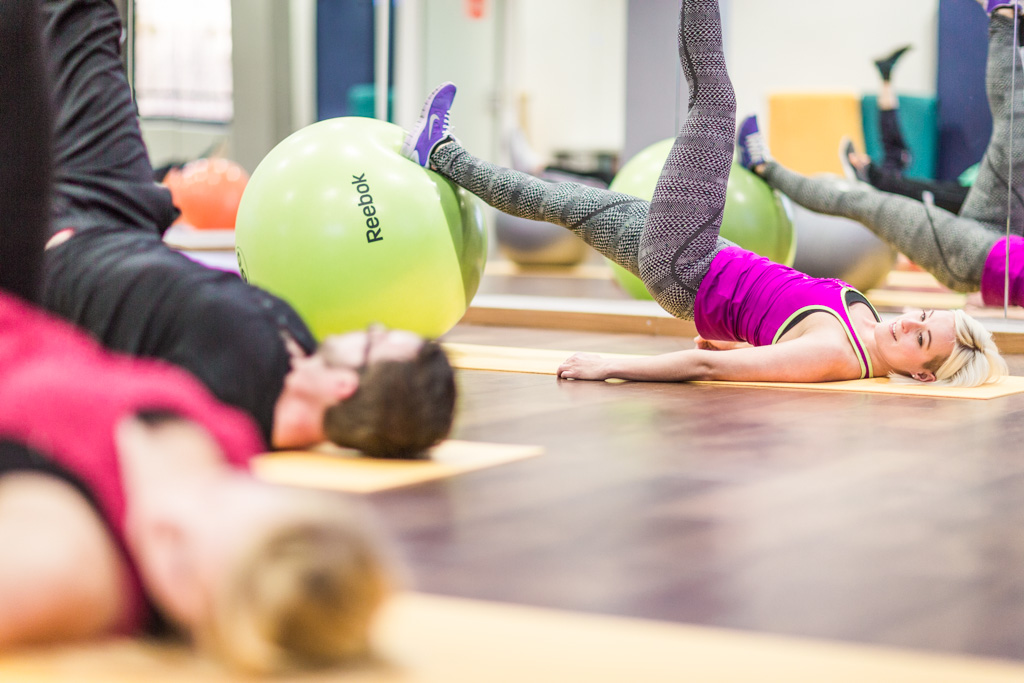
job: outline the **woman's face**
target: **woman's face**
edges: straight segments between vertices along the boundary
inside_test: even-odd
[[[920,310],[902,315],[891,322],[879,324],[875,329],[876,347],[881,358],[897,372],[922,381],[935,381],[934,371],[953,351],[956,339],[954,317],[951,311]]]

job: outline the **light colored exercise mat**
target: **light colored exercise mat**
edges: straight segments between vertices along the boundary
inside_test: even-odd
[[[436,480],[537,456],[543,453],[543,447],[530,445],[499,444],[453,440],[447,440],[430,450],[428,459],[417,460],[378,459],[361,456],[358,452],[327,446],[311,451],[285,451],[266,454],[255,459],[251,465],[256,476],[270,482],[287,485],[329,489],[357,493],[369,493]]]
[[[1024,377],[1010,376],[998,383],[972,388],[938,386],[926,383],[906,383],[894,382],[886,378],[813,383],[717,381],[713,382],[700,381],[695,384],[747,387],[756,387],[892,394],[937,398],[990,399],[1024,392]],[[443,345],[449,356],[452,366],[459,369],[516,372],[554,375],[559,365],[573,353],[568,351],[549,350],[453,343]],[[603,357],[635,358],[643,356],[632,354],[601,353]]]
[[[700,683],[1014,683],[1024,680],[1024,663],[934,654],[615,617],[599,616],[411,593],[393,598],[383,611],[375,632],[376,661],[339,670],[269,679],[277,682],[416,683],[678,683],[685,680]],[[0,655],[0,681],[24,683],[162,683],[166,682],[219,683],[253,680],[232,674],[178,646],[120,640],[100,644]]]

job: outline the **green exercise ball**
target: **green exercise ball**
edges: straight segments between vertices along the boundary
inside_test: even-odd
[[[369,118],[347,117],[321,121],[294,133],[271,150],[252,175],[240,202],[236,223],[236,250],[241,274],[249,282],[282,297],[294,307],[318,338],[362,328],[375,322],[434,338],[448,331],[461,318],[478,287],[487,252],[484,215],[479,200],[436,173],[419,166],[398,153],[406,132],[396,125]]]
[[[781,264],[792,265],[796,249],[796,234],[791,220],[779,196],[761,178],[734,162],[731,169],[721,230],[721,235],[742,247]],[[633,195],[649,201],[653,195],[656,184],[674,141],[669,139],[650,145],[626,163],[616,175],[610,186],[611,190]],[[625,291],[635,298],[652,299],[640,280],[616,264],[612,264],[613,274]]]

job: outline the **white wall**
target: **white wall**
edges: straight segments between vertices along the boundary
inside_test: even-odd
[[[505,30],[507,61],[506,65],[505,112],[511,123],[521,117],[530,143],[540,156],[548,159],[557,150],[620,150],[623,146],[625,106],[625,40],[626,0],[509,0]]]
[[[649,142],[672,135],[675,120],[677,0],[490,0],[484,21],[466,18],[463,0],[404,0],[398,11],[397,123],[410,126],[426,93],[440,80],[452,79],[461,87],[453,117],[456,133],[475,152],[493,159],[505,159],[502,136],[516,116],[519,97],[526,94],[526,121],[530,142],[543,157],[559,149],[624,149],[627,156]],[[740,116],[751,111],[766,112],[768,94],[775,91],[804,90],[870,92],[877,90],[877,75],[871,60],[907,42],[915,47],[902,59],[893,81],[899,92],[934,95],[938,0],[721,0],[727,59],[738,98]],[[314,111],[313,0],[293,0],[290,14],[292,47],[289,95],[285,112],[263,102],[261,119],[290,118],[295,128],[310,122]],[[267,143],[248,151],[251,141],[230,128],[147,122],[144,128],[155,161],[196,154],[217,139],[229,137],[249,162],[260,159]],[[253,64],[236,62],[240,81],[251,76],[241,72]],[[642,27],[627,26],[627,16],[648,22]],[[269,1],[245,2],[250,10]],[[249,41],[262,45],[263,36],[251,36]],[[635,64],[633,54],[638,46],[643,48]]]
[[[861,94],[877,91],[879,78],[872,61],[901,45],[912,44],[914,48],[903,57],[894,73],[893,84],[899,93],[934,96],[937,50],[938,0],[730,0],[726,21],[728,29],[725,41],[727,62],[737,94],[739,116],[752,112],[766,112],[768,93],[793,90],[850,91]]]
[[[504,13],[504,0],[488,0],[484,17],[477,19],[467,17],[465,0],[428,0],[421,3],[418,20],[422,24],[421,84],[415,107],[416,116],[425,96],[439,83],[450,80],[458,86],[458,92],[452,114],[453,132],[470,149],[482,156],[493,159],[496,153],[497,127],[499,104],[501,37],[499,22]],[[416,88],[409,89],[399,74],[399,109],[396,123],[408,127],[415,121],[407,101]],[[408,56],[396,55],[399,64],[411,64]],[[406,20],[399,16],[399,32],[404,33],[402,22]]]

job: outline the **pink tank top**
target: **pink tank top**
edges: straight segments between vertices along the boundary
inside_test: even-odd
[[[998,240],[988,254],[983,269],[981,281],[981,292],[984,304],[988,306],[1002,306],[1004,302],[1004,289],[1007,279],[1007,246],[1009,246],[1009,305],[1024,305],[1024,238],[1016,235]]]
[[[710,340],[743,341],[758,347],[776,344],[786,331],[808,314],[822,312],[830,313],[843,324],[852,347],[861,363],[861,378],[872,377],[871,360],[850,319],[849,306],[856,302],[867,305],[877,321],[881,319],[862,294],[840,280],[814,278],[737,247],[727,247],[718,253],[699,287],[694,306],[694,319],[700,336]]]
[[[140,578],[128,552],[125,529],[126,501],[114,438],[115,427],[121,419],[143,410],[170,410],[205,427],[222,448],[227,464],[245,470],[251,458],[265,449],[258,431],[248,415],[220,403],[196,380],[183,370],[159,361],[133,358],[108,352],[81,331],[6,294],[0,293],[0,424],[0,435],[43,453],[77,477],[92,492],[111,533],[119,545],[132,571],[123,590],[129,606],[119,630],[124,633],[138,632],[150,612]]]

